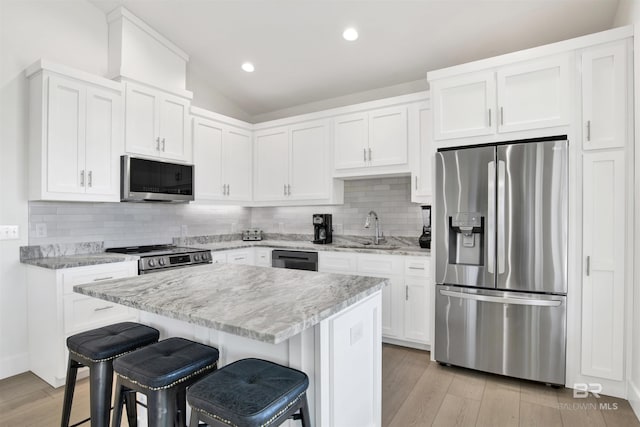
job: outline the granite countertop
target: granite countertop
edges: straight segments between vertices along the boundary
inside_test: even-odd
[[[83,243],[62,245],[30,246],[25,246],[20,248],[20,257],[21,263],[51,269],[60,269],[104,264],[128,261],[137,261],[140,257],[136,255],[110,253],[104,252],[103,242],[87,242]]]
[[[226,264],[212,264],[90,284],[76,285],[74,291],[83,294],[153,313],[268,343],[278,344],[317,324],[321,321],[381,289],[388,283],[387,279],[286,269]]]

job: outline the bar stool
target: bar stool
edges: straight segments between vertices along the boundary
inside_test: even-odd
[[[276,426],[281,424],[289,418],[300,419],[303,427],[311,427],[306,392],[309,382],[307,375],[303,372],[264,360],[251,358],[237,361],[219,369],[191,386],[187,392],[187,400],[192,409],[190,423],[190,427],[198,427],[200,420],[213,427],[242,426],[240,427]]]
[[[116,399],[111,427],[119,427],[121,423],[122,406],[127,395],[135,397],[136,391],[147,395],[147,403],[149,426],[153,427],[186,426],[186,388],[217,368],[219,353],[216,348],[181,338],[169,338],[125,355],[115,361],[113,367],[116,377]]]
[[[113,378],[113,362],[117,357],[158,341],[159,331],[153,328],[133,322],[123,322],[84,332],[68,337],[67,342],[69,353],[67,374],[61,423],[62,427],[68,427],[69,423],[78,367],[88,367],[90,372],[90,418],[76,424],[81,424],[91,419],[91,427],[105,427],[109,426]],[[135,419],[135,405],[131,405],[128,398],[127,410],[130,418]]]

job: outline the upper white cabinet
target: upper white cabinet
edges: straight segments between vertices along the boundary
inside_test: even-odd
[[[332,200],[334,196],[334,183],[330,173],[330,129],[329,122],[324,119],[292,125],[273,128],[255,132],[254,200],[259,202],[319,200]]]
[[[583,149],[596,149],[623,147],[625,142],[627,115],[627,96],[631,91],[627,89],[627,59],[626,40],[598,46],[584,50],[581,56],[582,74],[582,99]]]
[[[125,148],[128,153],[187,162],[191,162],[192,158],[191,140],[189,138],[189,132],[188,115],[190,102],[186,99],[148,87],[129,82],[126,82],[125,118]]]
[[[411,191],[412,202],[417,203],[431,203],[432,189],[432,163],[434,155],[434,151],[432,145],[433,128],[432,123],[432,114],[430,106],[428,102],[423,102],[413,107],[411,113],[415,115],[415,125],[410,129],[412,133],[410,139],[415,137],[415,161],[412,172]]]
[[[122,97],[120,84],[61,67],[39,62],[27,71],[30,81],[30,200],[108,201],[119,201],[119,158],[122,148]]]
[[[334,119],[334,166],[336,171],[348,169],[387,166],[408,165],[407,106],[395,106],[370,111],[340,116]],[[370,171],[363,170],[361,174],[370,174]]]
[[[251,201],[252,171],[252,139],[251,132],[219,122],[199,117],[194,117],[193,126],[193,137],[195,184],[195,194],[196,200],[219,201]]]
[[[479,136],[560,126],[569,124],[570,78],[569,80],[570,55],[563,54],[502,67],[496,70],[480,71],[432,81],[434,117],[434,137],[438,140]]]

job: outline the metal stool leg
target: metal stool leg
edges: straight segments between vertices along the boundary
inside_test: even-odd
[[[300,411],[302,427],[311,427],[311,422],[310,418],[307,398],[306,394],[306,392],[302,398],[302,399]]]
[[[158,390],[156,391],[151,391],[147,396],[147,408],[149,423],[150,426],[159,427],[174,427],[176,412],[176,393],[171,390]]]
[[[61,427],[68,427],[69,425],[72,406],[73,396],[74,394],[78,368],[82,365],[77,362],[73,360],[69,356],[68,363],[67,374],[65,388],[64,399],[61,423]]]
[[[91,427],[108,427],[109,423],[112,392],[112,386],[113,374],[111,361],[94,363],[90,368],[90,399]]]
[[[126,388],[122,383],[119,376],[116,381],[115,396],[113,415],[111,422],[111,427],[118,427],[121,425],[122,415],[122,407],[124,403],[125,394],[128,394],[128,390]]]
[[[186,427],[187,423],[186,406],[186,389],[176,392],[176,405],[177,409],[176,418],[176,425],[182,427]]]
[[[198,427],[199,425],[199,419],[198,412],[197,412],[193,410],[191,412],[191,416],[190,420],[189,427]]]
[[[130,390],[125,392],[125,397],[127,416],[128,423],[129,427],[137,427],[137,405],[136,396],[137,396],[135,391]]]

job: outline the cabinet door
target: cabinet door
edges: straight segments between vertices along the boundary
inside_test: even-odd
[[[254,199],[258,201],[283,200],[287,198],[288,170],[288,133],[286,128],[279,128],[257,134],[255,134],[255,151],[256,149],[254,176]]]
[[[188,141],[188,113],[189,103],[185,100],[181,98],[167,95],[163,95],[159,100],[159,132],[161,156],[166,158],[190,162],[191,160],[191,150]]]
[[[160,144],[157,127],[159,122],[158,111],[158,96],[156,91],[129,83],[127,83],[126,89],[125,112],[125,143],[126,151],[133,154],[137,154],[154,156],[158,156],[160,152]]]
[[[119,199],[119,149],[121,142],[121,97],[118,93],[87,87],[86,104],[86,193],[106,195],[113,195],[114,199]]]
[[[582,56],[582,62],[583,130],[583,146],[584,150],[593,149],[623,147],[626,139],[627,95],[631,90],[627,88],[627,58],[625,41],[592,48],[585,51]]]
[[[223,194],[222,167],[222,157],[223,129],[222,125],[214,122],[201,119],[194,119],[193,137],[194,151],[195,196],[196,200],[220,200],[224,198]]]
[[[569,114],[570,84],[568,73],[569,69],[569,55],[564,55],[501,68],[497,73],[498,99],[498,132],[518,131],[565,125],[569,125]]]
[[[425,343],[430,343],[428,315],[429,300],[428,283],[429,278],[419,278],[405,277],[404,332],[404,338],[410,340]]]
[[[404,294],[404,282],[402,277],[394,277],[390,279],[390,284],[382,289],[382,311],[381,309],[382,324],[381,328],[383,336],[393,338],[402,338],[402,333]]]
[[[583,254],[582,301],[582,374],[619,381],[623,379],[624,351],[625,283],[625,223],[625,158],[623,150],[608,152],[587,152],[583,158]]]
[[[408,163],[407,115],[407,108],[403,106],[382,109],[373,111],[369,113],[369,133],[367,153],[369,166],[403,165]]]
[[[251,200],[252,156],[252,142],[250,133],[235,129],[229,129],[224,133],[223,156],[223,179],[227,186],[227,199],[231,200],[244,201]]]
[[[412,178],[412,202],[423,202],[425,197],[430,197],[432,192],[431,187],[431,180],[432,170],[431,166],[432,158],[432,150],[431,143],[433,127],[432,126],[432,113],[430,108],[426,103],[418,107],[417,115],[418,137],[418,156],[417,163]],[[421,197],[421,200],[416,200],[415,197]]]
[[[481,72],[447,79],[434,81],[432,84],[434,124],[434,138],[438,140],[465,137],[484,135],[495,133],[495,78],[493,72]]]
[[[335,169],[346,169],[366,166],[367,161],[368,133],[368,117],[367,113],[359,113],[339,117],[334,120],[334,161]]]
[[[307,199],[320,199],[328,197],[329,178],[328,161],[329,150],[328,141],[328,126],[326,121],[320,121],[290,127],[290,149],[289,153],[290,165],[290,171],[291,199],[302,200]]]
[[[84,193],[86,181],[85,161],[86,91],[85,86],[75,81],[57,77],[50,77],[49,84],[48,128],[47,149],[47,191],[62,193]]]

